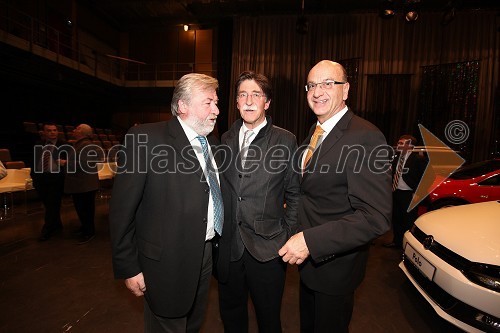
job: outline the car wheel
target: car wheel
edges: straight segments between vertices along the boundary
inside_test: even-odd
[[[429,210],[434,210],[443,208],[461,205],[468,204],[468,202],[462,200],[454,199],[445,199],[437,201],[431,205],[431,209]]]

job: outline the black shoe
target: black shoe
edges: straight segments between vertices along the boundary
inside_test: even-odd
[[[393,242],[389,242],[391,243],[387,243],[383,244],[383,247],[390,248],[398,248],[398,246]]]
[[[78,244],[80,245],[85,244],[89,242],[93,239],[95,238],[95,234],[91,234],[93,235],[82,235],[79,239]]]

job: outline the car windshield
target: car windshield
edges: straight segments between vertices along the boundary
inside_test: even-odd
[[[466,179],[475,177],[480,176],[493,171],[500,169],[500,159],[484,161],[472,164],[459,168],[456,172],[452,174],[449,178],[454,179]]]

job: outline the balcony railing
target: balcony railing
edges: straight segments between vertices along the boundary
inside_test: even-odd
[[[105,54],[71,36],[51,27],[44,23],[26,14],[16,10],[0,2],[0,41],[10,45],[24,50],[87,74],[120,86],[133,87],[149,87],[174,86],[176,81],[186,73],[196,72],[216,77],[216,63],[170,63],[148,64],[120,57],[113,54]]]

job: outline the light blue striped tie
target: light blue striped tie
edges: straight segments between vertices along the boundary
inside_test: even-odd
[[[211,161],[208,150],[208,146],[206,138],[203,136],[197,136],[197,138],[200,142],[202,147],[202,151],[205,159],[206,165],[206,172],[208,180],[213,203],[214,207],[214,228],[216,232],[220,235],[222,235],[223,218],[224,212],[222,197],[220,187],[218,183],[214,168]]]

